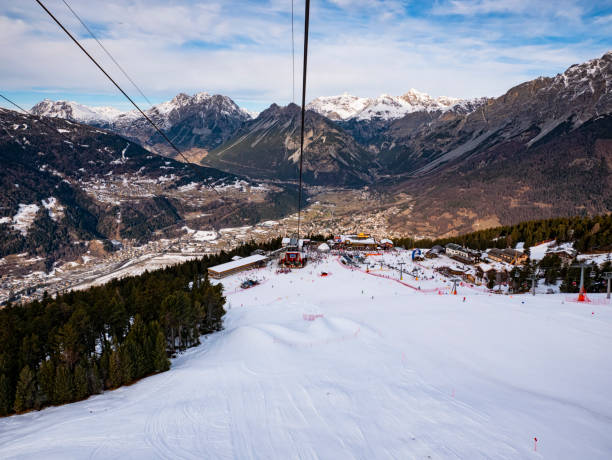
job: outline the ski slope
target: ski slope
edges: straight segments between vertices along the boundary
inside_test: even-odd
[[[612,306],[574,304],[561,295],[513,296],[490,295],[480,288],[459,287],[458,296],[438,294],[449,290],[446,282],[422,264],[420,278],[404,277],[405,284],[381,276],[398,277],[392,270],[352,271],[332,256],[289,274],[275,274],[275,266],[225,278],[228,306],[224,330],[173,360],[172,369],[134,384],[66,406],[0,419],[0,458],[144,458],[381,459],[497,458],[606,459],[612,458]],[[245,291],[238,288],[246,277],[261,279],[261,284]]]

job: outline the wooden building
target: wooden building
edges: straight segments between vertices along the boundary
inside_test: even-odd
[[[268,260],[266,256],[257,254],[235,260],[222,264],[208,268],[208,274],[210,278],[219,279],[229,276],[236,273],[254,268],[259,268],[264,266]]]
[[[527,255],[522,252],[512,249],[507,248],[502,250],[502,249],[493,248],[487,253],[488,258],[494,261],[507,263],[512,265],[516,265],[525,263],[528,259]]]

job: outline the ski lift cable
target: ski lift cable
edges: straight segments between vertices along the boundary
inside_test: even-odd
[[[134,87],[147,102],[150,106],[154,106],[151,102],[140,88],[127,73],[108,50],[101,42],[94,33],[68,3],[66,0],[62,0],[65,5],[75,17],[88,32],[101,48],[113,62],[117,67],[130,82]]]
[[[295,103],[295,57],[294,34],[294,0],[291,0],[291,37],[292,59],[292,102]]]
[[[310,0],[305,0],[305,12],[304,35],[303,69],[302,88],[301,122],[300,137],[299,177],[298,208],[298,221],[297,232],[298,244],[299,246],[301,220],[302,198],[302,187],[303,155],[305,120],[305,105],[306,89],[308,40],[309,22]]]
[[[43,9],[82,51],[113,84],[124,96],[140,113],[146,120],[178,154],[193,171],[198,175],[200,175],[200,173],[191,162],[189,162],[182,152],[178,148],[168,137],[146,114],[138,105],[121,87],[104,69],[87,51],[80,43],[66,28],[51,12],[42,2],[41,0],[35,0]],[[225,204],[226,201],[214,186],[209,186],[220,198]]]

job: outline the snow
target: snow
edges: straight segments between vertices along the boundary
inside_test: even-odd
[[[317,250],[321,252],[326,252],[330,251],[330,248],[328,244],[326,243],[320,243],[322,244],[318,245]]]
[[[377,119],[390,120],[400,118],[410,113],[421,111],[447,111],[459,106],[465,109],[484,103],[484,100],[465,100],[443,96],[436,98],[411,88],[406,94],[399,96],[392,96],[384,93],[375,98],[367,98],[354,96],[347,94],[337,96],[319,97],[308,103],[307,108],[327,117],[333,120],[347,120],[351,119],[366,120]]]
[[[52,220],[57,221],[64,217],[64,212],[65,208],[58,201],[55,197],[51,197],[42,200],[43,207],[47,210],[49,215]]]
[[[547,242],[530,248],[530,259],[534,261],[539,261],[543,259],[546,253],[549,249],[555,245],[555,240]]]
[[[564,296],[501,296],[461,286],[457,296],[429,292],[448,285],[427,268],[421,268],[430,280],[406,281],[421,291],[379,275],[392,276],[392,272],[349,270],[330,255],[324,262],[285,274],[275,274],[275,267],[238,274],[222,280],[228,300],[224,331],[208,336],[201,345],[173,359],[172,370],[81,402],[0,420],[0,458],[8,458],[338,458],[493,458],[608,459],[612,450],[612,401],[609,397],[612,380],[609,351],[612,346],[612,308],[608,305],[583,305],[564,301]],[[248,290],[238,289],[245,277],[257,277],[263,283]],[[535,454],[533,437],[539,439]],[[399,256],[408,261],[409,252]]]
[[[191,235],[194,240],[201,241],[215,241],[218,237],[217,233],[214,231],[197,230],[189,228],[188,226],[183,226],[182,229],[186,231],[190,235]]]
[[[40,208],[35,204],[19,204],[18,213],[12,218],[13,224],[13,228],[19,231],[24,236],[26,236],[28,230],[34,221],[37,213]]]
[[[601,253],[599,254],[582,254],[577,256],[577,262],[595,263],[600,266],[607,262],[612,262],[612,253]]]

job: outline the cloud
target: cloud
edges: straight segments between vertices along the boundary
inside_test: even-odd
[[[312,4],[308,86],[308,98],[347,92],[368,97],[382,93],[401,94],[413,87],[431,94],[468,97],[500,95],[511,86],[540,75],[554,75],[574,63],[599,56],[612,47],[608,26],[612,11],[604,4],[592,4],[586,9],[580,2],[564,1],[558,9],[547,2],[516,0],[462,0],[438,1],[426,7],[423,3],[382,0],[334,0]],[[228,95],[249,108],[261,109],[273,102],[286,103],[292,98],[290,4],[287,0],[198,2],[183,0],[167,1],[155,0],[105,1],[103,9],[98,2],[68,0],[142,89],[154,101],[166,100],[177,93],[205,91]],[[34,2],[11,2],[0,6],[0,89],[14,93],[38,95],[49,92],[78,100],[91,98],[117,106],[116,90]],[[47,0],[48,7],[80,38],[83,44],[130,93],[135,92],[60,0]],[[303,1],[295,0],[296,74],[301,72]]]

